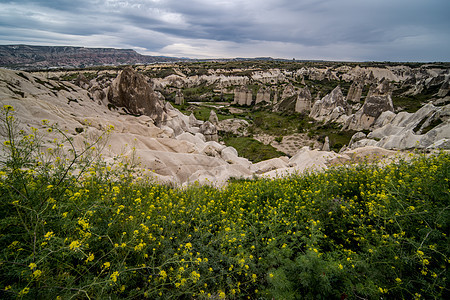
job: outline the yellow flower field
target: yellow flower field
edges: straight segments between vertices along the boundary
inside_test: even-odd
[[[28,299],[160,299],[176,298],[197,299],[304,299],[443,298],[449,295],[448,282],[449,247],[450,154],[443,152],[427,156],[414,154],[409,161],[402,160],[384,167],[368,164],[336,167],[324,172],[292,176],[284,179],[237,180],[222,189],[205,186],[193,186],[183,189],[154,184],[125,162],[120,166],[108,166],[98,155],[91,142],[87,151],[64,154],[55,150],[50,154],[40,155],[38,132],[31,134],[14,132],[12,110],[6,107],[3,112],[4,127],[11,133],[1,161],[0,192],[0,294],[3,299],[23,298]]]

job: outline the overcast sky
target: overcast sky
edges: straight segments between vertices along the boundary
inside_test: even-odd
[[[0,0],[0,44],[62,45],[92,47],[131,48],[142,54],[198,58],[255,57],[267,56],[282,58],[369,61],[450,61],[450,0],[139,0]]]

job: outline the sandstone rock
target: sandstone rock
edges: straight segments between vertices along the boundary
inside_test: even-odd
[[[383,112],[388,111],[393,112],[393,105],[392,100],[390,95],[383,95],[385,96],[377,95],[372,95],[367,97],[364,104],[359,111],[355,113],[353,117],[351,117],[345,127],[349,129],[358,130],[371,129],[376,122],[378,118]]]
[[[448,95],[449,95],[450,89],[450,75],[444,83],[443,83],[438,92],[437,96],[440,97],[444,97]]]
[[[230,164],[237,164],[242,166],[250,170],[251,165],[252,165],[250,161],[249,160],[245,158],[239,157],[237,152],[235,148],[231,147],[225,147],[221,152],[221,156],[223,160]]]
[[[397,151],[388,150],[380,147],[372,146],[368,146],[362,147],[356,149],[345,151],[341,154],[347,155],[353,162],[367,161],[365,162],[375,162],[379,161],[384,158],[391,157],[397,155]]]
[[[219,123],[218,117],[214,110],[212,110],[210,111],[209,122],[210,122],[214,125],[217,126]]]
[[[289,83],[284,89],[281,96],[281,100],[291,97],[298,95],[297,94],[297,92],[295,88],[292,84],[293,83]]]
[[[247,86],[240,86],[234,90],[234,97],[233,104],[245,105],[249,106],[252,104],[253,100],[253,98],[252,91],[247,88]]]
[[[392,93],[392,89],[391,85],[388,80],[387,81],[384,77],[378,85],[376,85],[372,86],[369,90],[367,97],[372,96],[380,96],[391,95]]]
[[[331,121],[330,116],[335,108],[340,107],[339,111],[343,112],[347,112],[349,107],[345,99],[339,86],[337,86],[332,92],[324,97],[320,100],[316,101],[313,106],[310,113],[310,117],[314,118],[315,120],[328,122]]]
[[[180,89],[178,89],[175,96],[175,104],[179,105],[183,105],[185,102],[184,96]]]
[[[309,112],[311,109],[312,96],[307,86],[306,88],[301,88],[298,92],[298,94],[295,106],[295,112],[301,113],[304,112]]]
[[[205,121],[200,127],[200,133],[202,133],[205,137],[206,141],[218,141],[218,136],[216,127],[210,122],[209,121]]]
[[[197,120],[193,112],[192,112],[189,117],[189,125],[192,127],[197,127],[201,126],[203,122],[198,120]]]
[[[442,139],[441,139],[428,146],[427,149],[450,149],[450,139],[444,138]]]
[[[194,135],[190,133],[186,132],[184,132],[176,137],[177,140],[184,140],[189,142],[195,145],[199,150],[203,149],[206,145],[204,140],[201,139],[198,135]]]
[[[361,132],[358,132],[354,134],[351,139],[348,145],[348,148],[351,148],[354,143],[365,138],[366,138],[367,135],[365,133]]]
[[[361,98],[364,86],[361,82],[353,81],[353,82],[349,89],[346,100],[349,101],[359,103],[359,102]]]
[[[75,80],[74,81],[75,84],[80,87],[86,90],[90,88],[91,86],[90,82],[89,81],[83,74],[79,74]]]
[[[221,156],[220,152],[218,152],[216,148],[215,148],[211,145],[205,145],[201,152],[202,153],[208,156],[220,158]]]
[[[108,92],[108,98],[109,102],[117,107],[124,107],[133,114],[140,115],[142,114],[150,116],[154,120],[156,125],[161,124],[165,119],[165,114],[162,103],[159,100],[147,82],[144,76],[134,71],[131,67],[127,67],[121,72],[117,78],[113,80]]]
[[[373,125],[373,128],[379,128],[391,123],[393,119],[397,116],[396,115],[394,112],[390,111],[385,111],[383,112],[382,112]]]
[[[184,184],[185,185],[196,183],[203,185],[210,185],[218,187],[221,187],[227,184],[228,180],[232,178],[251,178],[251,173],[249,169],[241,165],[237,164],[228,164],[226,165],[222,165],[212,168],[199,170],[193,173],[189,178]]]
[[[255,174],[260,174],[275,170],[289,167],[289,165],[287,161],[286,162],[287,157],[283,158],[275,158],[259,162],[252,165],[251,168],[252,172],[257,173]]]
[[[264,103],[270,103],[271,101],[271,92],[270,88],[262,87],[257,92],[255,104]]]
[[[219,126],[218,127],[222,130],[226,132],[229,132],[238,135],[243,135],[246,131],[249,125],[249,123],[245,120],[233,118],[234,119],[226,119],[219,122]]]
[[[330,151],[330,142],[328,136],[326,136],[325,139],[325,141],[322,148],[322,151]]]

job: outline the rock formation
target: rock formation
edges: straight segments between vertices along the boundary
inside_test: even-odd
[[[363,86],[364,87],[362,83],[358,81],[353,81],[353,82],[349,89],[347,96],[347,101],[359,103],[360,100],[362,95],[363,90]]]
[[[383,112],[393,112],[394,110],[393,104],[390,92],[389,84],[386,81],[381,83],[375,88],[370,90],[361,109],[357,111],[354,115],[350,116],[346,122],[345,127],[346,129],[359,130],[365,130],[372,129],[377,120]]]
[[[368,134],[366,138],[359,139],[351,142],[350,147],[353,149],[370,145],[391,149],[401,150],[417,148],[427,148],[431,149],[445,146],[450,139],[450,104],[442,107],[436,107],[431,104],[427,104],[414,113],[400,112],[388,123],[381,127],[374,130]]]
[[[250,91],[246,86],[242,86],[237,88],[234,90],[234,99],[233,104],[245,105],[249,106],[252,104],[253,100],[253,97],[251,89]]]
[[[130,113],[138,115],[146,115],[152,118],[157,126],[160,124],[166,119],[164,110],[164,106],[154,93],[152,88],[148,84],[144,76],[134,71],[131,67],[126,67],[112,83],[108,92],[108,98],[109,102],[117,107],[125,107]]]
[[[324,122],[336,121],[340,116],[345,115],[348,111],[349,107],[345,99],[339,86],[337,86],[333,91],[321,99],[314,103],[309,116],[318,121],[326,121]]]
[[[210,111],[209,122],[211,122],[214,126],[218,126],[219,122],[218,116],[217,115],[214,110],[212,110]]]
[[[327,137],[326,135],[325,139],[322,149],[322,151],[330,151],[330,143],[328,135]]]
[[[271,90],[270,88],[262,87],[258,90],[256,97],[256,100],[255,104],[264,103],[269,104],[267,103],[271,103]]]
[[[175,104],[179,105],[183,105],[185,102],[184,96],[181,90],[179,89],[178,89],[175,96]]]
[[[200,133],[204,135],[206,139],[206,141],[218,141],[218,136],[216,127],[210,122],[209,121],[205,121],[200,127]]]
[[[298,93],[295,106],[295,112],[301,113],[305,112],[309,112],[311,109],[312,96],[307,86],[306,88],[301,88],[298,92]]]

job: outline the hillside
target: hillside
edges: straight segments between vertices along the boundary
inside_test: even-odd
[[[150,56],[142,55],[131,49],[97,48],[74,47],[68,46],[42,46],[20,45],[0,45],[0,67],[6,67],[16,69],[38,69],[61,68],[82,68],[92,66],[121,65],[132,64],[146,64],[158,62],[165,62],[178,60],[176,58],[155,56]]]

